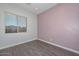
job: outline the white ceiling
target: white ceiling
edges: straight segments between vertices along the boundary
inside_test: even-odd
[[[15,6],[22,9],[27,10],[36,14],[39,14],[55,6],[56,5],[58,4],[56,3],[3,3],[1,4],[0,2],[0,6],[8,6],[6,5],[11,6]]]
[[[47,10],[47,9],[51,9],[50,8],[55,6],[56,5],[58,4],[56,3],[22,3],[24,4],[19,4],[20,6],[26,9],[28,9],[28,10],[37,14],[39,14]]]

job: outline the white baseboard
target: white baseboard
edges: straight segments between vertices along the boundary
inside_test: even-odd
[[[59,47],[68,51],[70,51],[74,53],[79,54],[79,51],[77,51],[73,49],[62,46],[57,44],[53,43],[40,39],[37,40],[39,40],[47,43],[55,46]]]
[[[5,45],[7,46],[0,47],[0,50],[11,47],[21,44],[29,42],[37,39],[38,38],[34,38],[27,41],[21,42],[14,44],[16,43],[9,45]]]

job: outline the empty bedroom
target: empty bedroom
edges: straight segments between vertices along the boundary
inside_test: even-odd
[[[0,3],[0,56],[79,56],[79,3]]]

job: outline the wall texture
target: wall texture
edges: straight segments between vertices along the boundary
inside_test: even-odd
[[[74,3],[70,4],[65,4],[67,3],[63,4],[58,4],[58,5],[54,7],[49,10],[45,11],[45,12],[38,15],[38,20],[39,18],[38,23],[38,29],[39,27],[38,32],[39,39],[40,39],[53,43],[59,44],[59,45],[73,49],[77,51],[79,51],[79,4],[72,4]]]
[[[26,42],[37,39],[37,16],[34,14],[28,11],[18,7],[15,5],[16,6],[9,4],[0,4],[0,49],[12,46],[18,44],[25,42]],[[4,21],[5,15],[5,11],[13,13],[19,15],[27,17],[27,32],[23,33],[10,33],[6,34],[5,31],[5,19]]]

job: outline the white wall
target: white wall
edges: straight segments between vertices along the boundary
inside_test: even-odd
[[[27,10],[23,10],[23,9],[18,7],[14,5],[8,4],[0,4],[0,49],[1,49],[12,46],[22,43],[30,41],[37,39],[37,17],[34,13],[30,12]],[[28,17],[27,18],[27,32],[21,33],[10,33],[6,34],[5,31],[5,20],[4,22],[5,11],[6,11],[19,15]]]

